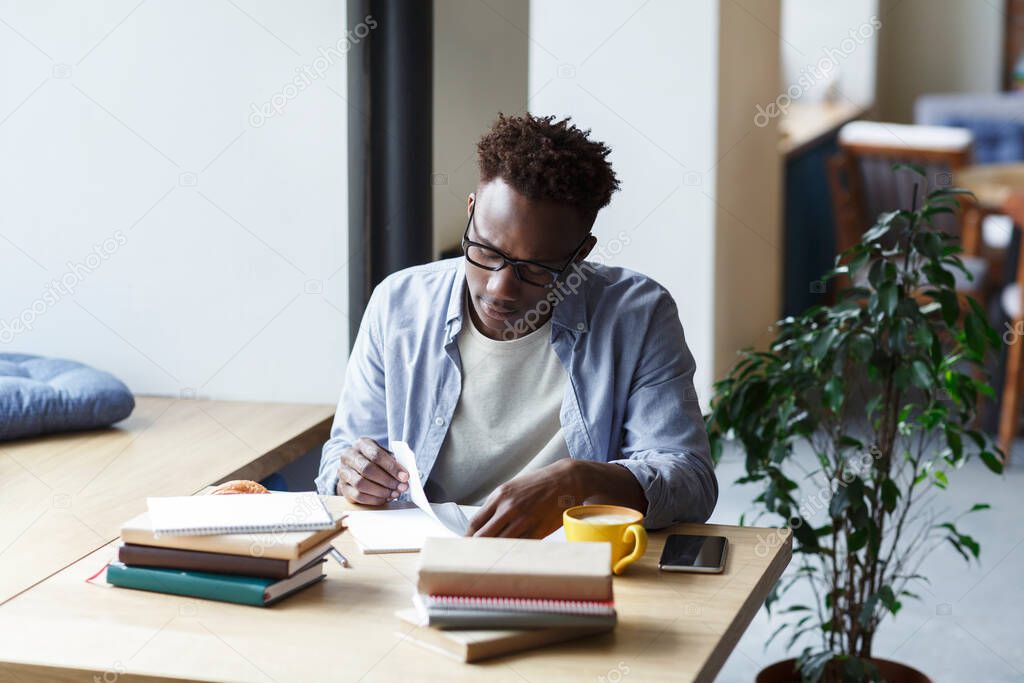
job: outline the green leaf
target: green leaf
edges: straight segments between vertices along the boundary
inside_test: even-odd
[[[829,409],[834,413],[838,413],[843,404],[844,396],[844,387],[842,379],[838,376],[832,376],[826,383],[824,388],[826,403]]]
[[[923,179],[927,179],[927,175],[924,167],[920,164],[909,162],[901,162],[893,164],[892,169],[894,173],[903,170],[907,170],[919,176]]]
[[[891,228],[892,224],[896,217],[900,215],[900,210],[880,214],[875,225],[873,226],[862,235],[862,243],[874,242],[887,233]]]
[[[951,273],[936,262],[931,262],[925,264],[921,267],[922,271],[927,275],[930,282],[935,285],[940,285],[951,290],[955,287],[955,279]]]
[[[856,530],[848,536],[848,541],[847,551],[850,553],[854,553],[860,550],[866,545],[868,538],[867,530]]]
[[[805,519],[802,523],[790,525],[794,535],[800,547],[804,552],[817,552],[820,548],[818,538],[810,524],[809,525]]]
[[[833,495],[830,501],[829,509],[829,513],[832,518],[839,518],[849,506],[850,502],[846,487],[840,486]]]
[[[933,378],[929,368],[925,363],[920,360],[915,360],[912,364],[914,383],[918,386],[924,389],[929,389],[933,383]]]
[[[1003,461],[997,456],[991,452],[986,450],[980,452],[980,456],[984,464],[993,472],[999,474],[1003,473]]]
[[[888,315],[892,315],[895,310],[898,296],[898,290],[896,284],[892,282],[885,282],[882,286],[878,288],[877,293],[879,304],[883,311]]]
[[[918,324],[914,331],[914,340],[922,347],[928,348],[932,345],[933,334],[930,328],[925,324]]]
[[[879,590],[878,594],[879,594],[882,604],[894,615],[898,613],[902,606],[895,595],[891,587],[887,585],[883,585]]]
[[[864,363],[869,361],[874,351],[874,343],[867,335],[859,334],[855,334],[850,337],[849,342],[852,356],[859,362]]]
[[[965,188],[955,187],[948,188],[938,188],[934,190],[927,195],[927,200],[932,200],[936,198],[956,196],[975,196],[973,191]]]
[[[968,563],[970,562],[970,558],[955,537],[949,536],[947,540],[954,548],[964,559]]]
[[[972,313],[966,316],[965,323],[965,330],[967,342],[970,349],[980,356],[984,354],[987,340],[984,324],[976,314]]]
[[[838,333],[836,329],[831,328],[825,331],[820,332],[815,336],[811,351],[813,357],[817,360],[822,360],[831,349],[833,341]]]
[[[963,534],[961,534],[959,538],[961,544],[966,547],[967,547],[976,560],[980,555],[980,545],[970,536]]]
[[[846,434],[842,434],[839,438],[839,444],[840,448],[846,448],[865,449],[863,442]]]
[[[897,501],[901,494],[899,488],[892,480],[887,478],[882,482],[880,491],[884,509],[890,513],[895,509]]]
[[[954,456],[956,460],[960,460],[963,456],[963,448],[961,435],[957,428],[952,424],[948,424],[945,429],[946,442]]]
[[[933,232],[925,232],[920,234],[919,245],[921,252],[926,256],[932,259],[941,259],[943,246],[942,241],[937,233]],[[950,210],[948,209],[930,209],[934,212]]]
[[[941,303],[943,318],[949,327],[954,327],[959,317],[960,313],[959,303],[956,295],[954,291],[946,289],[940,289],[936,290],[928,290],[927,294]]]

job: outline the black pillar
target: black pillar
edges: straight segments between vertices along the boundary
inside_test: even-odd
[[[432,103],[433,0],[348,0],[349,31],[362,22],[375,27],[348,52],[349,142],[349,219],[351,339],[355,337],[359,320],[373,287],[392,272],[431,260],[433,227],[430,178],[432,167]]]

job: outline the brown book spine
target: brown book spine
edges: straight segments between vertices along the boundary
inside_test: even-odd
[[[286,560],[194,551],[129,544],[124,544],[119,547],[118,556],[119,560],[126,565],[165,568],[281,579],[289,577],[289,562]]]

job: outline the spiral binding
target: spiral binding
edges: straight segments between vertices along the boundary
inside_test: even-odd
[[[568,614],[581,614],[592,615],[610,614],[614,612],[614,603],[610,601],[588,601],[555,599],[488,597],[435,594],[424,596],[425,606],[430,609],[490,610]]]
[[[244,525],[176,528],[154,531],[154,537],[159,538],[163,536],[186,536],[232,534],[273,534],[312,531],[318,531],[331,528],[333,523],[310,522],[300,524]]]

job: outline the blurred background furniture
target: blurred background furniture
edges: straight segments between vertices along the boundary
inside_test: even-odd
[[[982,165],[965,168],[956,177],[957,184],[974,192],[982,209],[993,212],[1005,213],[1010,226],[1006,230],[1009,234],[1004,283],[991,316],[1004,341],[1004,368],[1002,373],[1001,402],[999,413],[998,436],[1000,445],[1009,460],[1011,446],[1018,429],[1021,397],[1024,386],[1022,375],[1024,354],[1024,264],[1021,252],[1024,246],[1019,230],[1012,227],[1024,225],[1024,163]]]
[[[1005,455],[1005,463],[1009,464],[1013,440],[1018,430],[1019,424],[1021,394],[1024,389],[1022,378],[1022,355],[1024,351],[1024,260],[1021,253],[1024,243],[1018,232],[1014,241],[1016,262],[1014,279],[1003,288],[999,300],[1003,321],[1003,337],[1005,352],[1005,366],[999,415],[998,436],[999,444]],[[1017,225],[1024,224],[1024,183],[1020,191],[1010,194],[1003,205],[1004,209]]]
[[[838,131],[844,125],[867,114],[867,107],[844,102],[838,103],[819,102],[805,103],[796,101],[779,120],[780,139],[777,147],[784,163],[783,229],[784,238],[782,316],[795,315],[821,302],[826,288],[820,277],[832,268],[836,252],[834,240],[834,220],[825,170],[829,158],[837,152]]]
[[[909,125],[867,121],[852,121],[841,128],[838,140],[839,152],[828,160],[828,175],[835,219],[836,254],[855,244],[880,213],[921,205],[926,194],[936,188],[953,186],[953,174],[971,163],[973,135],[963,128]],[[972,204],[963,216],[937,215],[933,221],[941,229],[961,237],[964,264],[971,277],[956,271],[957,289],[984,302],[987,293],[985,287],[988,263],[981,253],[980,214]],[[893,166],[900,163],[917,165],[925,171],[926,181],[922,184],[919,176],[908,170],[894,170]]]
[[[826,287],[820,276],[832,268],[836,252],[834,238],[834,221],[825,169],[829,158],[837,152],[838,131],[844,125],[867,114],[867,107],[845,102],[834,103],[824,102],[805,103],[797,101],[779,119],[780,138],[778,148],[784,164],[783,225],[784,238],[782,316],[795,315],[821,302]]]
[[[963,93],[922,95],[915,101],[914,114],[914,124],[929,126],[946,126],[964,128],[970,131],[974,137],[973,162],[981,164],[1007,162],[1024,160],[1024,92],[1007,93]]]

